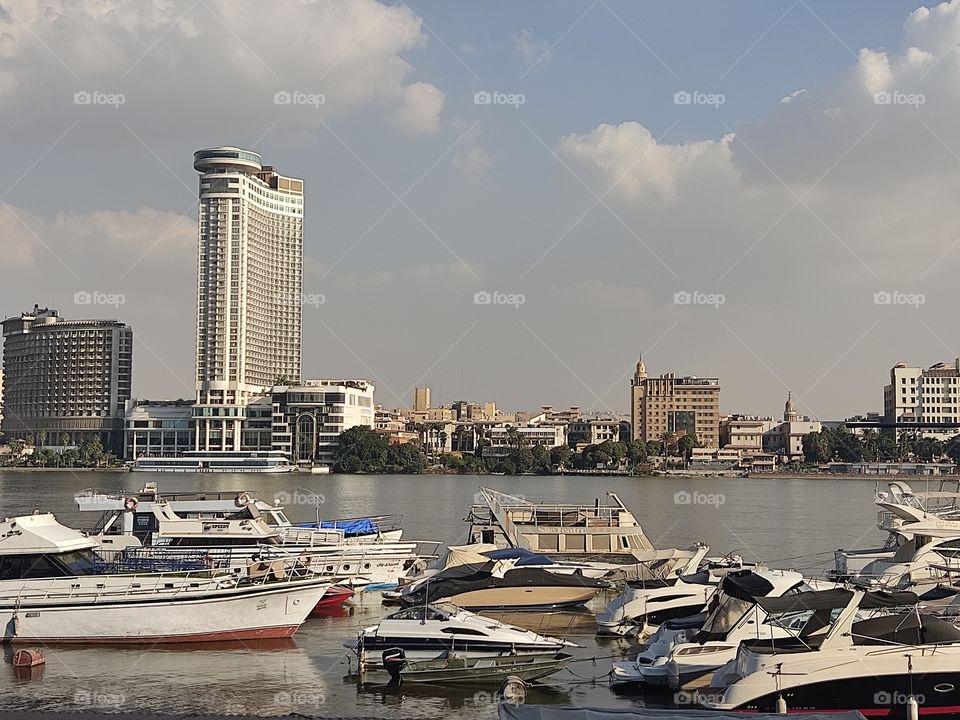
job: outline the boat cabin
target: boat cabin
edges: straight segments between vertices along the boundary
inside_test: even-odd
[[[100,559],[94,550],[95,543],[78,532],[60,524],[51,513],[5,518],[0,524],[0,580],[66,577],[93,574]]]

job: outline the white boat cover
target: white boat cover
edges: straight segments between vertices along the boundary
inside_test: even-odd
[[[518,705],[502,703],[498,707],[498,720],[782,720],[784,716],[764,713],[730,712],[690,709],[667,710],[583,708],[542,705]],[[815,713],[791,713],[789,717],[793,720],[865,720],[864,716],[857,710],[845,712]]]
[[[469,545],[453,546],[449,546],[449,550],[444,569],[461,565],[476,564],[482,564],[490,562],[490,558],[483,555],[481,553],[497,550],[497,546],[493,544],[483,543],[478,543]]]

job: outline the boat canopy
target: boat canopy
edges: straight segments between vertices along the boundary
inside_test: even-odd
[[[884,645],[892,643],[907,645],[945,643],[960,643],[960,630],[938,617],[914,612],[908,612],[870,618],[854,623],[852,627],[852,634],[855,645]]]
[[[78,532],[59,523],[53,514],[45,513],[3,519],[0,523],[0,555],[21,555],[51,553],[64,553],[97,548],[96,542]]]
[[[748,570],[741,572],[728,574],[722,579],[721,588],[724,593],[730,596],[741,600],[752,601],[756,598],[767,596],[774,589],[774,585],[757,573]]]
[[[517,705],[509,703],[500,703],[498,707],[498,720],[783,720],[784,716],[770,713],[742,712],[719,712],[712,710],[680,709],[658,710],[644,708],[638,709],[621,709],[570,707],[547,705]],[[859,711],[814,713],[808,712],[790,713],[791,720],[866,720]]]
[[[758,597],[756,603],[771,615],[810,610],[824,610],[841,609],[847,607],[854,595],[853,591],[842,589],[829,589],[831,590],[805,592],[781,597]],[[914,592],[877,592],[864,592],[859,604],[861,609],[873,609],[899,607],[915,605],[920,601]]]

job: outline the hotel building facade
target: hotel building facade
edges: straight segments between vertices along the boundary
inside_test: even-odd
[[[299,382],[301,373],[303,221],[303,181],[281,175],[255,152],[234,147],[216,147],[195,152],[194,167],[199,173],[199,225],[196,348],[195,450],[246,450],[244,427],[251,401],[276,386]]]
[[[117,320],[66,320],[55,310],[35,306],[33,311],[3,320],[4,414],[1,428],[8,439],[33,439],[35,444],[46,446],[73,446],[98,436],[105,449],[119,456],[123,453],[124,406],[131,396],[133,335],[131,327]]]
[[[677,377],[673,372],[656,377],[648,377],[644,361],[640,358],[631,382],[631,439],[646,442],[660,440],[664,433],[671,433],[676,436],[695,434],[702,448],[719,448],[720,396],[719,378],[691,377]]]
[[[916,432],[924,436],[942,440],[946,440],[960,433],[960,357],[952,362],[938,363],[928,368],[911,367],[902,361],[890,369],[890,383],[884,387],[884,424],[903,423],[896,429],[897,437],[905,430],[912,430],[908,425],[917,425]]]

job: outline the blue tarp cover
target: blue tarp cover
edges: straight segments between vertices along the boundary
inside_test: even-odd
[[[317,529],[342,529],[347,537],[352,536],[370,534],[377,534],[378,528],[374,522],[367,518],[348,520],[322,521],[319,524],[315,523],[301,523],[298,527]]]

